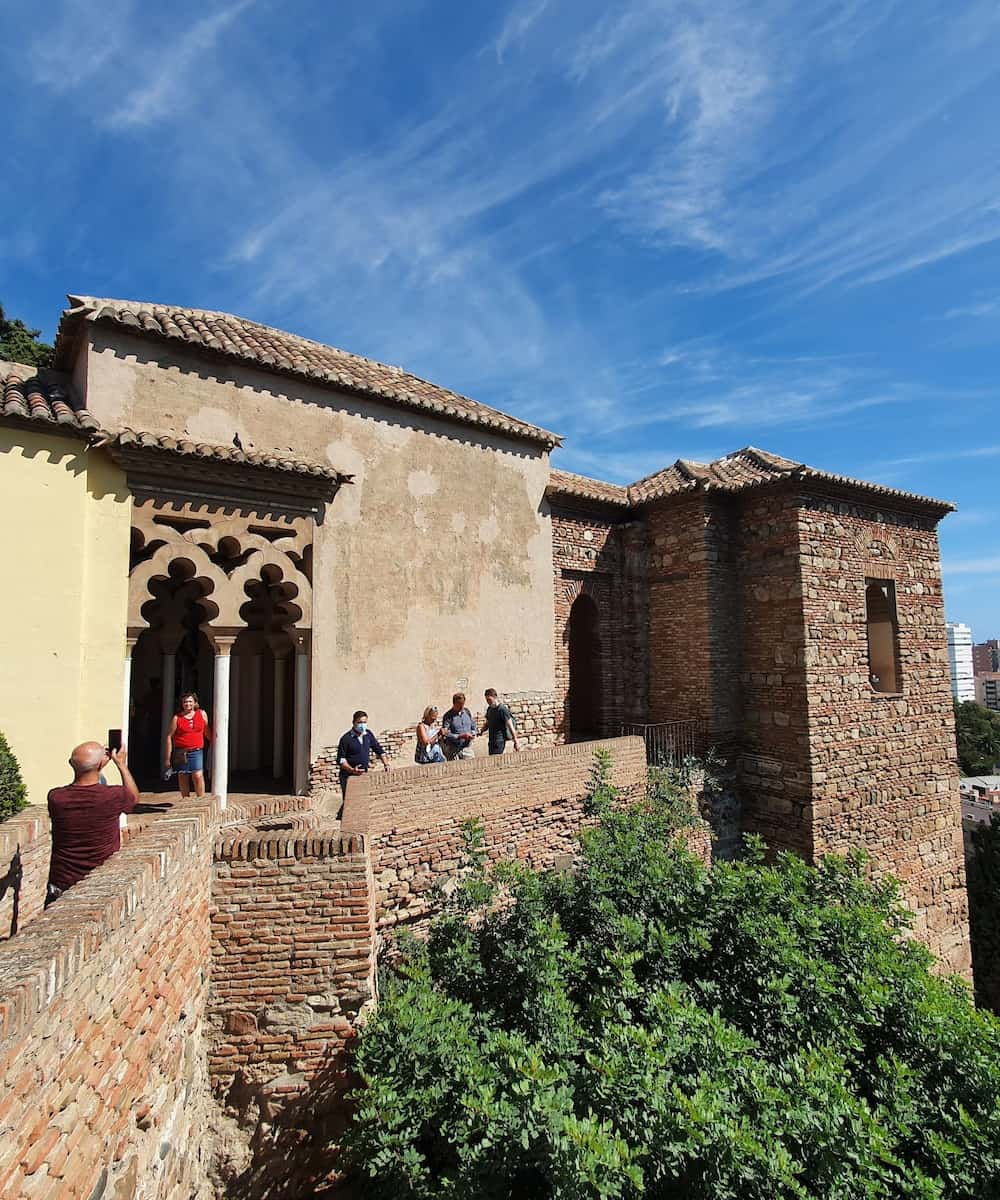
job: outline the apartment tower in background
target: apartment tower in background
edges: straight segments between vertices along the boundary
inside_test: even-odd
[[[948,653],[953,697],[959,702],[974,701],[976,697],[974,678],[971,628],[964,623],[946,622]]]

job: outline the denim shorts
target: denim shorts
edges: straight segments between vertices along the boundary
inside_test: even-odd
[[[186,761],[183,767],[176,768],[177,771],[185,773],[201,772],[204,768],[204,750],[203,749],[188,749],[186,752]]]

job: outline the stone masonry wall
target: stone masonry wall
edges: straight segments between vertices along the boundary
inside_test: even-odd
[[[556,731],[560,741],[572,736],[572,716],[569,705],[569,627],[571,607],[581,593],[589,594],[596,602],[599,614],[601,703],[599,720],[605,736],[617,736],[623,722],[641,722],[646,719],[647,635],[646,555],[643,525],[625,522],[596,506],[573,509],[559,505],[552,508],[553,563],[554,573]]]
[[[332,1169],[331,1147],[345,1120],[346,1050],[356,1033],[358,1017],[375,998],[375,931],[370,866],[362,838],[320,828],[295,833],[249,829],[228,832],[215,841],[212,889],[212,982],[207,1019],[208,1059],[213,1094],[248,1136],[250,1155],[231,1168],[230,1189],[242,1196],[304,1195]]]
[[[376,890],[376,912],[381,929],[425,919],[432,908],[431,889],[457,870],[463,846],[461,824],[472,816],[483,819],[490,858],[523,858],[537,866],[550,866],[558,855],[575,853],[575,832],[588,821],[582,810],[597,746],[608,749],[612,757],[612,780],[628,799],[639,796],[644,788],[646,771],[645,748],[641,738],[620,738],[592,743],[580,743],[433,766],[405,768],[390,773],[376,772],[349,780],[342,824],[345,833],[367,830]]]
[[[30,806],[0,824],[0,941],[12,936],[40,915],[44,908],[51,844],[48,816],[44,806]]]
[[[34,920],[29,931],[0,946],[0,1195],[28,1199],[35,1197],[193,1198],[207,1195],[204,1131],[208,1090],[202,1041],[203,1015],[208,986],[210,827],[214,818],[211,801],[183,802]]]
[[[712,671],[708,560],[705,499],[700,496],[651,509],[647,517],[649,528],[649,721],[655,722],[712,718]]]
[[[808,694],[815,853],[864,846],[878,867],[898,875],[915,916],[915,932],[950,969],[968,974],[970,959],[958,776],[937,537],[934,523],[924,516],[816,496],[802,498],[800,512],[801,564],[806,635],[805,677]],[[895,581],[901,689],[896,695],[875,692],[868,681],[865,599],[865,579]]]
[[[743,707],[740,734],[739,780],[743,790],[743,831],[761,834],[774,849],[791,849],[809,858],[812,854],[810,728],[805,676],[805,624],[803,619],[798,509],[786,493],[754,492],[744,502],[737,552],[741,651],[739,681]]]

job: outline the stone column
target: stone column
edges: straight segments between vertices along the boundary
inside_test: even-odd
[[[310,635],[308,631],[291,630],[291,635],[295,651],[295,686],[293,788],[296,795],[305,794],[308,789],[309,777],[310,711]]]
[[[272,775],[276,780],[284,774],[285,745],[285,729],[286,663],[291,647],[285,636],[277,635],[268,638],[274,658],[273,726]]]
[[[226,809],[228,792],[229,735],[230,721],[230,673],[231,651],[237,637],[212,633],[211,638],[215,651],[214,703],[212,717],[215,735],[213,765],[213,791],[219,798],[221,808]]]
[[[129,632],[126,637],[123,679],[123,695],[121,723],[123,745],[128,746],[130,727],[131,693],[132,665],[133,653],[138,637]],[[159,754],[162,756],[162,749]]]

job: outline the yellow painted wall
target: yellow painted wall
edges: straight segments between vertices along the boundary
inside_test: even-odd
[[[87,450],[81,441],[54,433],[28,431],[0,425],[0,724],[20,762],[31,803],[44,803],[48,788],[69,781],[67,758],[74,745],[89,738],[104,740],[107,729],[121,724],[131,502],[124,475],[102,451]]]

